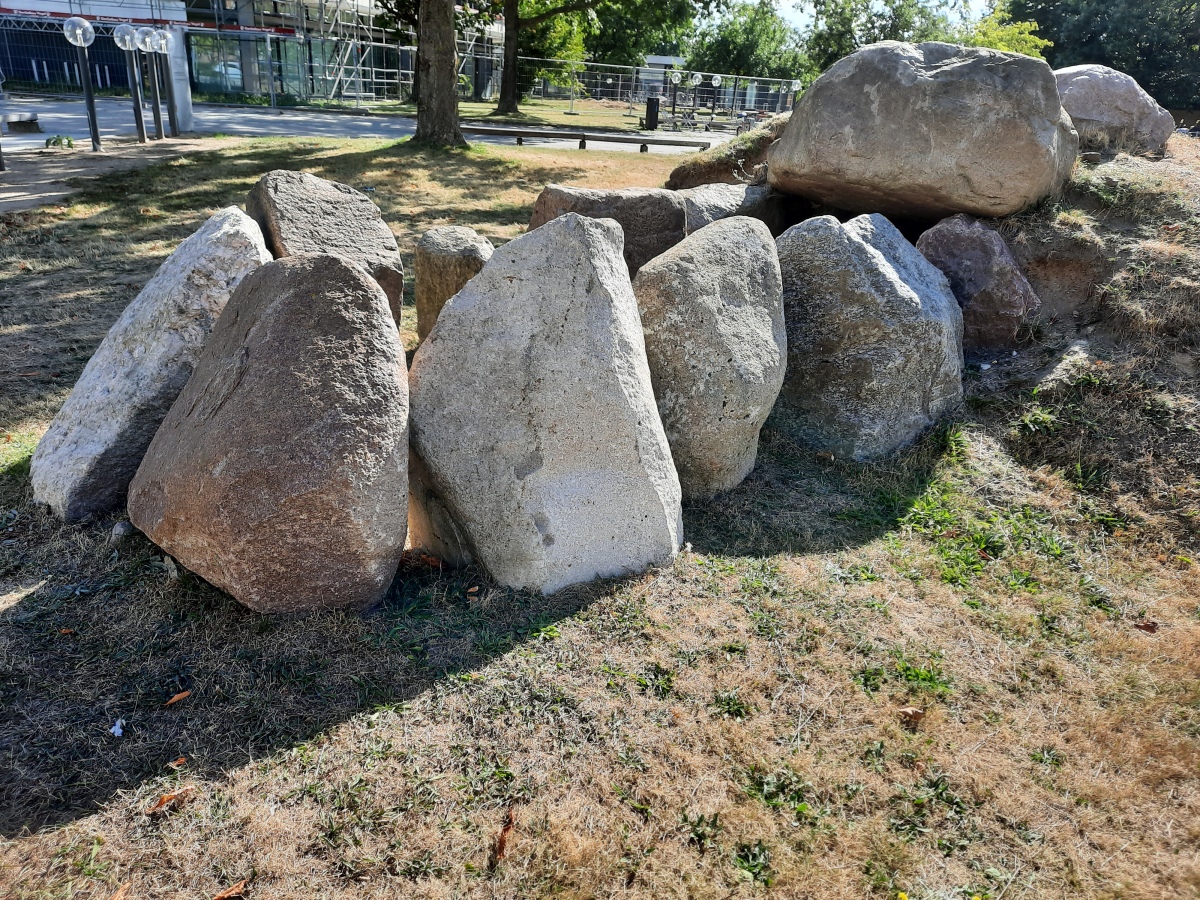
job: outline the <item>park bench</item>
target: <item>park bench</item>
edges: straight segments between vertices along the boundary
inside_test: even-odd
[[[36,112],[9,112],[0,114],[0,124],[4,125],[4,130],[11,134],[20,133],[40,133],[42,130],[38,122],[38,116]]]
[[[638,144],[640,152],[647,153],[650,145],[689,147],[707,151],[711,145],[710,141],[609,133],[498,127],[492,126],[476,126],[462,125],[460,131],[472,134],[515,137],[517,145],[523,145],[524,139],[553,139],[578,140],[580,149],[587,149],[587,141],[629,144]]]

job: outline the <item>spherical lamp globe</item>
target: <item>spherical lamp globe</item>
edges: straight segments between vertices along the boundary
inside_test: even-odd
[[[69,43],[78,47],[88,47],[95,41],[95,32],[91,23],[81,17],[74,16],[67,19],[63,24],[64,33]]]
[[[121,24],[114,29],[113,36],[115,42],[119,49],[126,51],[136,50],[136,30],[131,24]]]

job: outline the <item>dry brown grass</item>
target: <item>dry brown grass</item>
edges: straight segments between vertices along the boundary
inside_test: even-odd
[[[1032,398],[1013,376],[1055,360],[1054,335],[1087,322],[1046,323],[1042,344],[971,382],[967,416],[893,458],[865,466],[826,460],[766,429],[755,474],[734,493],[684,510],[689,550],[668,570],[539,599],[498,588],[476,572],[443,573],[409,565],[376,613],[277,621],[252,614],[189,575],[171,581],[160,553],[141,538],[109,548],[106,523],[65,528],[30,504],[26,463],[39,429],[32,413],[0,448],[0,879],[9,896],[107,898],[128,882],[131,897],[206,897],[248,878],[247,897],[622,897],[987,898],[1175,898],[1200,896],[1200,571],[1187,555],[1186,498],[1167,516],[1132,474],[1194,444],[1170,443],[1196,423],[1194,384],[1143,381],[1163,360],[1137,351],[1058,395]],[[524,220],[464,194],[495,175],[492,155],[451,159],[465,174],[442,197],[454,220],[510,237]],[[401,234],[392,204],[408,202],[414,230],[447,216],[397,183],[420,161],[397,162],[380,205]],[[1129,458],[1107,483],[1073,481],[1070,448]],[[1180,405],[1165,438],[1157,413],[1135,429],[1122,417],[1163,394]],[[625,185],[653,175],[617,158],[579,179]],[[1050,408],[1064,430],[1026,440],[1018,422],[1035,404]],[[1087,216],[1101,243],[1116,240],[1113,221],[1069,205],[1023,225]],[[147,813],[162,795],[194,787],[181,802]],[[502,202],[527,204],[541,184],[529,183]],[[118,716],[127,720],[123,739],[107,733]],[[183,172],[164,170],[165,196]],[[1141,520],[1113,518],[1138,503]]]

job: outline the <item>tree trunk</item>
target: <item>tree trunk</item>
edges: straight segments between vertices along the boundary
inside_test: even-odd
[[[520,23],[519,18],[519,0],[504,0],[503,13],[504,17],[504,33],[503,66],[499,105],[497,111],[501,114],[514,115],[519,112],[518,63],[518,44]]]
[[[467,146],[458,125],[457,77],[454,0],[422,0],[419,10],[417,76],[419,83],[417,100],[418,114],[415,141],[443,147]]]

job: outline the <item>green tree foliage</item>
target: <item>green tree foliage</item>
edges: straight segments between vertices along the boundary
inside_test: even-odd
[[[599,7],[594,13],[589,33],[584,40],[589,58],[599,62],[634,66],[642,65],[646,56],[652,54],[683,55],[687,40],[694,29],[697,5],[689,0],[640,0],[636,2]]]
[[[955,40],[956,31],[949,14],[950,4],[945,0],[808,0],[797,6],[812,13],[813,23],[805,39],[812,75],[818,74],[843,57],[868,44],[886,40],[896,40],[917,42],[931,40]]]
[[[1012,0],[1012,14],[1015,19],[1037,21],[1042,36],[1052,41],[1054,46],[1045,54],[1055,68],[1084,63],[1104,64],[1130,74],[1164,106],[1179,108],[1200,108],[1200,0]]]
[[[1013,21],[1010,0],[997,0],[989,13],[977,22],[968,24],[962,28],[957,38],[959,43],[969,46],[982,47],[1040,57],[1044,57],[1047,51],[1053,46],[1053,42],[1038,35],[1039,27],[1037,21]]]
[[[756,3],[741,3],[733,7],[721,18],[700,32],[688,61],[689,69],[737,75],[779,78],[796,78],[806,69],[807,63],[800,36],[777,12],[771,0],[760,0]]]

